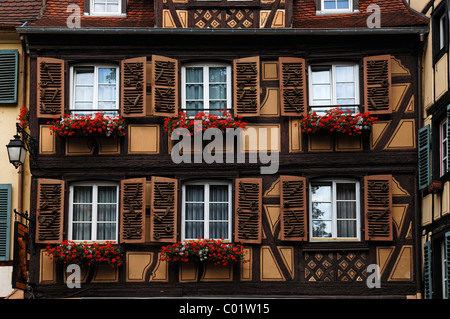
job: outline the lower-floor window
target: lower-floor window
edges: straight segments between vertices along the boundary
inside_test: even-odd
[[[182,190],[183,209],[182,214],[182,240],[192,240],[200,238],[211,239],[222,239],[231,241],[231,220],[232,210],[231,201],[231,183],[221,182],[205,182],[187,183],[183,185]]]
[[[71,185],[69,198],[70,202],[69,221],[69,240],[80,241],[117,241],[118,225],[118,208],[119,188],[117,184],[109,183],[77,183]]]
[[[310,228],[311,240],[344,240],[348,239],[357,240],[360,238],[359,211],[360,202],[359,197],[359,183],[355,181],[335,180],[312,181],[310,189],[310,221],[311,219]]]

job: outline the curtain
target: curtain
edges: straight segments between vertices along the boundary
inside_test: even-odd
[[[117,207],[117,187],[113,186],[99,186],[98,189],[97,217],[97,240],[115,240],[116,229],[117,225],[116,217]]]
[[[351,238],[357,236],[356,223],[356,192],[354,183],[336,183],[337,220],[337,237],[346,237]]]
[[[209,108],[211,114],[220,115],[220,112],[212,110],[222,110],[227,108],[227,72],[226,67],[209,67]]]
[[[119,12],[119,0],[95,0],[94,3],[94,11],[98,13],[105,12]]]
[[[209,227],[209,237],[215,239],[228,238],[228,218],[229,220],[228,211],[228,185],[210,185],[210,191],[209,214],[210,214],[209,218],[210,222]]]
[[[73,217],[72,240],[91,240],[92,234],[91,235],[92,217],[92,186],[76,186],[72,189],[74,190],[73,199]]]
[[[200,237],[203,238],[204,236],[204,185],[186,185],[186,192],[185,221],[185,239],[196,239]]]
[[[86,110],[93,109],[94,101],[94,67],[85,67],[83,68],[77,68],[74,73],[75,79],[74,109],[78,110]],[[89,113],[91,112],[82,112],[79,114]]]
[[[354,66],[335,66],[336,76],[336,96],[338,105],[352,105],[356,104],[355,95],[356,95],[354,73]]]
[[[188,116],[195,116],[198,112],[203,110],[204,106],[203,95],[203,67],[192,67],[190,68],[186,68],[186,107]]]
[[[113,109],[117,108],[116,93],[116,68],[98,68],[98,109],[102,110],[107,109]],[[115,113],[109,114],[114,115]]]

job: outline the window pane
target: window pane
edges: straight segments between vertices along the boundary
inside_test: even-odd
[[[84,102],[89,101],[93,101],[93,87],[91,86],[76,86],[75,91],[75,101],[82,101]]]
[[[337,83],[336,86],[336,95],[338,99],[343,98],[353,98],[355,95],[355,87],[354,83]]]
[[[315,219],[324,219],[328,220],[332,219],[332,204],[330,203],[321,203],[313,202],[312,205],[312,218]]]
[[[353,202],[337,202],[337,218],[348,219],[356,219],[356,202],[352,201]]]
[[[74,192],[73,201],[75,203],[92,203],[92,187],[90,186],[76,186],[72,188]]]
[[[91,224],[89,223],[87,224],[73,223],[72,234],[72,240],[91,240]]]
[[[210,201],[213,202],[228,202],[228,185],[210,185],[210,192],[209,190],[210,196]]]
[[[203,68],[199,67],[193,67],[189,68],[186,68],[186,83],[203,83]]]
[[[336,186],[337,187],[336,192],[337,200],[356,200],[356,185],[353,183],[337,183]]]
[[[318,105],[327,105],[331,104],[331,86],[329,85],[313,85],[313,90],[312,94],[313,94],[314,103]]]
[[[312,201],[327,202],[331,202],[331,184],[327,183],[322,183],[324,184],[316,184],[312,185],[311,189],[312,195]]]
[[[76,69],[75,72],[75,84],[78,85],[93,85],[94,83],[94,69],[92,68],[84,68],[82,69]]]
[[[203,100],[203,85],[201,84],[187,84],[186,87],[186,99],[189,100]]]
[[[315,84],[330,84],[331,82],[331,74],[330,67],[324,66],[326,67],[314,67],[312,70],[312,83]]]
[[[106,8],[107,12],[109,12],[114,13],[119,11],[119,5],[115,4],[108,4]]]
[[[187,220],[203,220],[204,218],[204,204],[202,203],[186,203],[186,207],[185,218]]]
[[[95,3],[94,7],[94,11],[97,12],[106,12],[106,4],[102,3]]]
[[[354,220],[338,220],[337,223],[337,236],[343,238],[352,238],[357,237],[356,226],[356,221]]]
[[[210,216],[210,220],[228,220],[228,203],[210,203],[210,212],[209,210]]]
[[[186,201],[189,202],[203,202],[204,200],[204,186],[202,185],[188,185],[190,186],[186,186]]]
[[[215,239],[228,238],[228,223],[224,222],[211,222],[209,226],[209,235],[210,239]]]
[[[116,224],[114,223],[99,223],[97,226],[97,240],[115,240],[116,228]]]
[[[324,0],[324,9],[328,10],[329,9],[336,9],[336,3],[335,1],[337,0]]]
[[[227,94],[226,85],[224,84],[212,84],[211,86],[210,84],[210,89],[209,94],[210,100],[225,99],[227,98]]]
[[[336,81],[339,82],[354,82],[354,67],[352,66],[337,66],[335,67],[336,73]]]
[[[186,222],[185,233],[186,235],[184,236],[188,239],[192,239],[203,238],[204,236],[204,223],[202,222]]]
[[[331,228],[331,221],[313,221],[313,225],[312,223],[313,229],[313,237],[332,237]]]
[[[210,67],[209,70],[209,80],[212,84],[213,82],[217,83],[218,82],[225,83],[227,79],[226,74],[227,76],[226,67]]]
[[[116,69],[114,68],[99,68],[98,71],[98,82],[101,84],[115,84],[116,82]]]
[[[349,0],[337,0],[337,9],[349,9]]]

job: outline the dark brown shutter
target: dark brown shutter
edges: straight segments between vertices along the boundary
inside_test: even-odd
[[[146,178],[138,178],[134,179],[121,180],[120,207],[120,243],[145,243],[146,222],[145,213],[146,202],[145,204]]]
[[[121,106],[121,115],[124,117],[145,117],[147,112],[146,107],[146,64],[147,60],[146,57],[137,57],[139,58],[126,59],[121,61],[121,92],[120,96]]]
[[[150,240],[153,242],[172,243],[177,241],[177,219],[178,197],[178,180],[169,178],[159,177],[152,177],[151,184],[151,225]]]
[[[65,184],[63,180],[43,179],[38,179],[37,184],[37,207],[36,230],[36,243],[60,243],[63,239],[64,215],[64,194]]]
[[[65,61],[59,59],[38,57],[37,62],[37,116],[40,118],[46,118],[61,117],[64,113],[65,69]]]
[[[174,116],[178,114],[179,80],[178,61],[167,57],[152,55],[152,83],[151,102],[152,114],[158,116]]]
[[[289,241],[307,241],[307,203],[306,184],[306,180],[304,177],[290,176],[280,176],[281,198],[280,196],[281,214],[281,239]]]
[[[391,69],[391,55],[381,55],[379,56],[366,57],[363,62],[364,76],[364,99],[365,111],[374,114],[388,114],[392,112],[392,92]]]
[[[305,59],[299,58],[281,57],[279,60],[279,71],[281,102],[281,114],[285,116],[298,116],[307,114],[306,66]]]
[[[250,57],[248,58],[236,59],[233,64],[234,94],[234,108],[235,116],[241,116],[245,117],[252,116],[260,116],[260,61],[259,57]]]
[[[393,240],[392,202],[392,175],[374,175],[364,177],[365,224],[365,239],[369,241],[389,241]]]
[[[235,180],[235,205],[234,209],[235,213],[235,224],[234,237],[236,242],[247,243],[261,243],[262,237],[262,178],[242,178]]]

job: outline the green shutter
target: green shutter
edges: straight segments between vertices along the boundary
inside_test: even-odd
[[[446,286],[445,288],[447,292],[447,298],[450,299],[450,252],[450,231],[447,231],[445,235],[445,248],[444,246],[445,252],[444,251],[445,256],[444,257],[446,262],[445,263],[445,270],[444,270],[446,274]]]
[[[430,126],[428,125],[418,130],[418,160],[419,164],[418,165],[419,189],[423,189],[427,187],[431,181],[430,166]]]
[[[17,103],[18,79],[18,50],[0,50],[0,103]]]
[[[0,261],[9,261],[10,253],[10,244],[11,206],[11,191],[12,189],[10,184],[0,184]]]
[[[428,299],[432,299],[432,281],[431,260],[432,253],[431,246],[431,242],[426,242],[423,247],[423,258],[424,264],[423,268],[424,276],[423,274],[424,282],[425,298]]]

